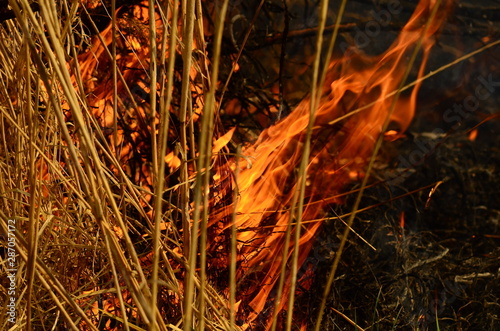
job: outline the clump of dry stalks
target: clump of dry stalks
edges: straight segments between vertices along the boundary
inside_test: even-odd
[[[173,83],[180,81],[173,63],[177,54],[182,52],[186,63],[192,59],[192,43],[202,32],[193,33],[193,25],[201,26],[201,17],[195,18],[195,8],[200,8],[200,2],[191,1],[183,10],[179,25],[183,31],[178,32],[179,1],[159,4],[146,1],[134,9],[145,10],[144,24],[150,16],[149,30],[129,34],[144,39],[128,40],[116,27],[134,29],[134,14],[117,16],[115,0],[107,8],[111,24],[107,35],[97,27],[88,12],[96,4],[73,1],[40,1],[37,7],[25,1],[11,1],[8,10],[15,18],[2,22],[0,48],[0,129],[2,134],[0,183],[2,195],[1,222],[2,233],[7,234],[7,219],[16,220],[17,279],[15,323],[11,323],[3,310],[0,319],[0,328],[26,330],[55,329],[122,329],[126,330],[191,328],[182,319],[185,311],[184,286],[178,281],[189,268],[185,247],[190,245],[190,232],[186,230],[183,244],[176,218],[183,218],[184,226],[189,223],[189,194],[195,160],[190,157],[196,152],[203,156],[211,140],[208,127],[202,132],[209,143],[198,149],[192,130],[185,118],[193,118],[191,87],[200,83],[190,81],[191,70],[185,70],[181,88]],[[200,280],[197,273],[190,273],[191,302],[204,298],[207,306],[199,316],[207,329],[230,329],[228,301]],[[176,103],[176,114],[182,118],[182,124],[170,131],[180,130],[182,153],[191,150],[192,154],[184,154],[180,184],[166,186],[163,174],[168,172],[163,158],[168,153],[169,120],[172,98]],[[208,90],[202,90],[206,107],[212,103],[217,80],[215,59],[210,80],[205,80]],[[7,287],[2,286],[2,308],[8,304]],[[6,279],[6,253],[2,258],[1,278]],[[137,72],[148,79],[140,84]],[[143,49],[132,42],[148,44]],[[200,58],[198,65],[204,65],[205,59]],[[139,88],[143,99],[137,97]]]

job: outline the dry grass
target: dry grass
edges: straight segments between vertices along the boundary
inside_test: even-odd
[[[0,315],[0,328],[6,330],[96,330],[117,328],[127,330],[237,330],[235,309],[236,227],[233,219],[228,293],[219,293],[207,279],[207,228],[211,195],[212,144],[219,131],[217,94],[220,82],[218,75],[224,19],[215,22],[211,60],[201,51],[205,34],[201,15],[202,1],[186,1],[180,12],[177,0],[161,5],[149,0],[150,27],[148,35],[149,58],[140,58],[146,65],[148,105],[136,99],[119,62],[122,57],[119,48],[124,39],[116,35],[106,42],[92,20],[85,28],[82,22],[86,9],[77,1],[56,1],[40,0],[39,10],[33,9],[27,0],[9,1],[16,18],[4,22],[0,30],[0,151],[1,233],[8,234],[8,219],[16,219],[17,261],[16,324],[10,323],[4,310]],[[321,52],[317,52],[312,81],[310,119],[298,176],[298,187],[292,208],[295,222],[290,222],[286,234],[286,248],[290,241],[296,244],[292,254],[292,274],[296,275],[298,264],[299,238],[304,201],[305,182],[315,110],[319,101],[327,66],[321,67]],[[150,164],[137,163],[148,170],[137,178],[131,169],[132,157],[124,159],[124,150],[132,145],[125,132],[116,124],[124,121],[131,108],[143,113],[147,144],[141,146],[149,156]],[[99,43],[100,39],[102,55],[93,54],[99,59],[108,58],[111,83],[105,95],[89,93],[89,75],[78,59],[92,47],[91,42]],[[169,172],[163,156],[175,150],[179,160],[179,177],[177,182],[164,175]],[[111,134],[94,112],[99,97],[109,101],[107,117],[113,125]],[[8,270],[6,256],[1,256],[2,308],[8,304],[7,288],[4,283]],[[317,50],[321,48],[327,13],[327,1],[322,1]],[[292,279],[286,323],[291,330],[295,288],[297,281],[295,275]],[[340,13],[325,58],[330,59],[342,17]],[[110,13],[111,31],[119,26],[114,0]],[[195,132],[192,119],[201,111],[196,106],[204,107],[199,132]],[[179,126],[172,128],[171,110],[175,106]],[[220,17],[225,17],[228,0],[218,7]],[[349,230],[356,215],[357,203],[348,223]],[[286,278],[282,277],[277,291],[281,294]],[[416,83],[405,86],[403,81],[396,95]],[[239,190],[235,187],[233,198],[236,205]],[[323,311],[331,280],[324,295]],[[321,313],[315,326],[321,326]],[[176,142],[170,141],[175,130]],[[330,277],[335,275],[337,260]],[[135,49],[140,57],[141,47]]]
[[[129,235],[131,227],[140,226],[139,232],[154,238],[154,248],[159,247],[160,221],[155,228],[148,224],[134,224],[129,213],[131,208],[146,216],[141,189],[131,182],[121,169],[119,157],[103,136],[102,129],[91,113],[91,106],[86,99],[77,61],[67,61],[76,58],[80,50],[75,43],[80,22],[76,12],[77,3],[41,1],[39,13],[34,13],[26,1],[12,4],[18,19],[5,22],[2,31],[1,55],[2,89],[1,127],[4,138],[2,146],[2,183],[3,187],[2,228],[6,234],[7,219],[16,219],[17,248],[19,252],[17,278],[17,322],[13,327],[2,313],[1,324],[3,329],[38,329],[45,328],[62,329],[101,328],[108,318],[124,321],[123,329],[135,329],[149,325],[156,329],[168,329],[155,303],[159,286],[150,287],[151,281],[158,285],[158,266],[166,262],[165,252],[161,263],[157,257],[152,266],[145,267],[144,256],[139,256]],[[180,289],[172,270],[166,266],[161,275],[170,295],[180,296]],[[157,198],[155,205],[161,208],[162,200]],[[165,141],[163,133],[160,147],[164,149]],[[217,296],[213,303],[221,304]],[[127,291],[125,296],[115,294]],[[131,316],[142,322],[137,324]],[[163,108],[168,109],[168,99]],[[156,74],[152,66],[150,74]],[[78,35],[80,41],[86,36]],[[68,113],[72,121],[68,123]]]

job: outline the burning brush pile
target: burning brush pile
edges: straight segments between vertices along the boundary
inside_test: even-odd
[[[356,1],[337,3],[301,1],[37,1],[0,1],[0,79],[1,170],[0,174],[2,246],[1,291],[5,296],[0,326],[7,330],[292,330],[376,327],[404,327],[423,328],[455,314],[435,305],[436,317],[418,309],[424,288],[431,292],[440,286],[415,288],[408,275],[445,258],[450,249],[431,245],[430,241],[405,239],[409,221],[401,209],[394,213],[393,203],[413,194],[429,193],[425,207],[447,179],[446,173],[425,185],[412,184],[411,176],[428,155],[407,161],[402,171],[394,163],[398,141],[407,141],[422,90],[436,75],[498,45],[497,30],[488,31],[476,51],[464,55],[448,49],[447,62],[428,70],[432,52],[444,30],[455,7],[450,0],[424,0],[407,8],[397,1],[376,5]],[[396,281],[380,279],[380,287],[367,285],[372,306],[346,301],[339,284],[364,273],[348,270],[371,253],[361,252],[358,246],[377,252],[373,265],[398,272]],[[479,277],[489,284],[499,277],[494,270],[495,255],[489,245],[484,252],[494,259],[483,263],[484,271],[462,275],[454,289],[454,298],[463,295],[466,285]],[[392,228],[385,219],[364,228],[356,224],[361,212],[377,207],[387,208],[398,221]],[[486,85],[477,88],[476,102],[490,100],[499,84],[494,76],[482,75]],[[460,131],[458,123],[475,118],[453,110],[450,115],[462,116],[455,125],[426,138],[446,137]],[[486,112],[467,132],[469,140],[497,117]],[[406,257],[408,266],[380,264],[385,259]],[[402,254],[400,250],[416,252],[426,246],[430,256]],[[487,229],[487,245],[499,238]],[[498,295],[485,302],[498,309]],[[344,284],[354,299],[359,296],[350,284]],[[425,152],[430,155],[444,139]]]

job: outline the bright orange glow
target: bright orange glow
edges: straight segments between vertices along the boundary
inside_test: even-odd
[[[389,141],[393,141],[401,137],[401,135],[398,131],[394,130],[390,130],[384,133],[384,135],[385,139]]]
[[[476,129],[472,130],[469,134],[468,139],[471,141],[475,141],[477,137],[478,133],[478,131],[479,130]]]
[[[214,154],[219,152],[222,148],[228,144],[232,137],[236,129],[236,127],[231,128],[228,132],[218,139],[213,143],[212,152]]]
[[[175,157],[174,152],[171,152],[165,156],[165,162],[167,163],[171,170],[172,171],[176,170],[181,164],[181,160],[176,156]]]

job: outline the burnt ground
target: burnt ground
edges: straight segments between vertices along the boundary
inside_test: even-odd
[[[375,176],[393,178],[395,172],[402,174],[400,178],[377,185],[367,190],[362,208],[382,203],[381,206],[359,214],[354,230],[377,250],[371,248],[355,235],[351,235],[327,305],[325,320],[328,330],[352,330],[352,325],[333,308],[347,316],[362,328],[384,330],[416,329],[423,330],[500,330],[500,245],[500,199],[498,194],[500,158],[499,121],[495,120],[479,126],[477,140],[471,141],[463,131],[452,134],[427,153],[423,162],[409,170],[400,168],[401,164],[393,164],[375,172]],[[343,224],[327,224],[317,245],[318,276],[328,272]],[[416,141],[430,138],[412,136],[398,143],[399,160],[413,153],[422,145]],[[321,296],[324,278],[320,277],[317,296]],[[442,182],[429,198],[433,183]],[[341,209],[347,212],[349,203]],[[400,197],[414,191],[411,195]]]

